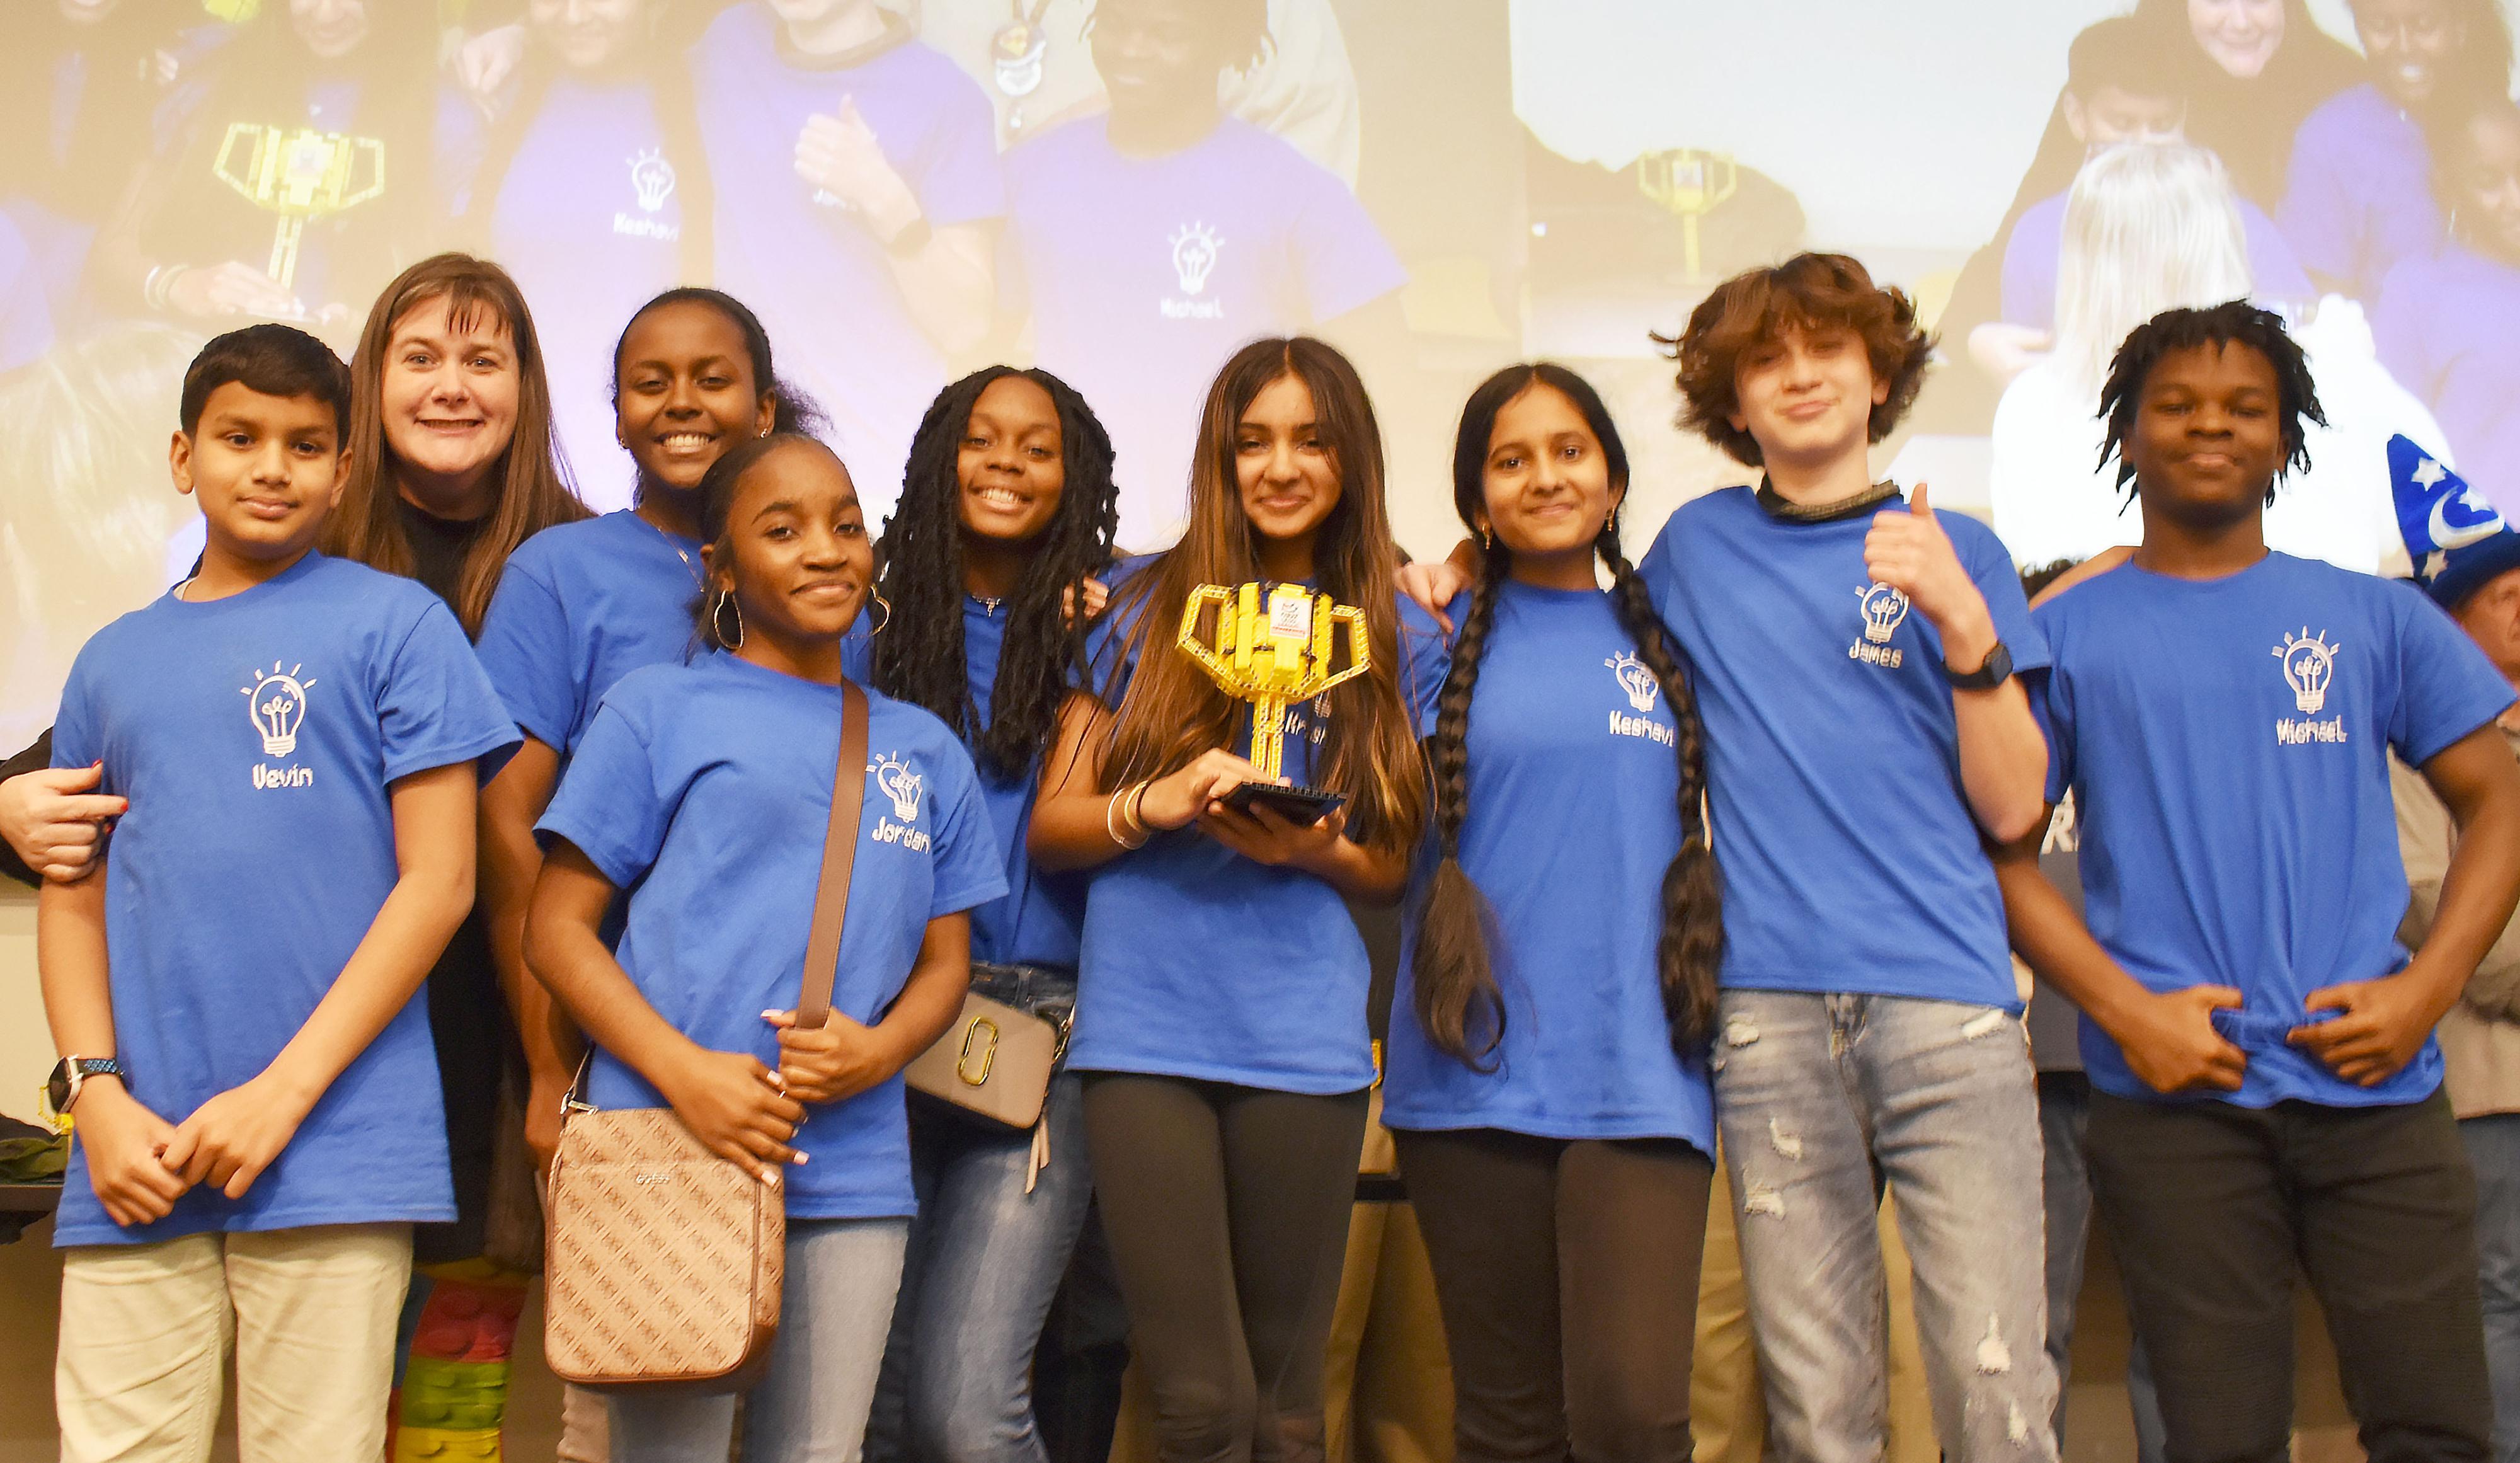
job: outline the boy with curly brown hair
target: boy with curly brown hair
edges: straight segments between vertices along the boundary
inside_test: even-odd
[[[1760,482],[1707,494],[1675,511],[1640,567],[1663,619],[1688,656],[1706,727],[1711,824],[1725,901],[1720,1011],[1711,1066],[1776,1458],[1813,1463],[1881,1456],[1887,1427],[1885,1279],[1876,1222],[1883,1184],[1898,1198],[1937,1431],[1948,1458],[2053,1461],[2055,1374],[2046,1355],[2041,1137],[2000,894],[1981,842],[2019,839],[2045,820],[2046,745],[2016,675],[2048,662],[2006,552],[1990,529],[1870,477],[1868,456],[1914,400],[1932,347],[1908,298],[1845,255],[1806,253],[1720,284],[1674,341],[1686,425],[1764,474]]]

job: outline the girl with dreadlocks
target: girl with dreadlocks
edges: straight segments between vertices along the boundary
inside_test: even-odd
[[[1086,1136],[1102,1213],[1152,1397],[1161,1458],[1319,1458],[1324,1450],[1322,1372],[1373,1066],[1367,1029],[1368,954],[1342,900],[1393,901],[1423,821],[1424,776],[1417,742],[1441,650],[1430,618],[1397,604],[1378,426],[1353,365],[1326,343],[1303,338],[1255,342],[1235,353],[1209,390],[1192,466],[1190,526],[1182,541],[1114,589],[1112,612],[1089,635],[1090,669],[1066,705],[1029,835],[1033,857],[1048,868],[1097,868],[1082,936],[1079,1011],[1069,1066],[1085,1073]],[[1256,803],[1245,813],[1222,800],[1243,782],[1269,782],[1254,765],[1241,711],[1174,642],[1196,586],[1297,582],[1365,613],[1369,669],[1286,715],[1285,771],[1347,800],[1309,826]]]
[[[1393,1021],[1384,1100],[1434,1270],[1453,1363],[1458,1449],[1463,1458],[1549,1456],[1688,1459],[1692,1327],[1715,1143],[1706,1056],[1722,939],[1716,872],[1703,818],[1703,731],[1682,663],[1618,538],[1629,466],[1618,431],[1592,386],[1559,365],[1508,366],[1476,389],[1462,412],[1454,459],[1455,507],[1477,541],[1475,578],[1449,611],[1459,629],[1430,742],[1438,861],[1412,905],[1400,989],[1418,1019]]]
[[[1034,870],[1024,844],[1043,754],[1055,737],[1072,667],[1081,663],[1088,579],[1109,561],[1117,518],[1109,440],[1084,398],[1051,373],[995,366],[970,374],[939,394],[914,437],[900,504],[887,524],[879,590],[892,609],[882,633],[866,642],[875,688],[939,716],[971,752],[1011,892],[971,911],[971,989],[1060,1025],[1071,1017],[1085,897],[1083,878]],[[1037,1135],[1013,1133],[914,1093],[911,1099],[912,1156],[920,1202],[866,1451],[875,1463],[905,1457],[1044,1463],[1031,1394],[1032,1356],[1090,1202],[1079,1076],[1056,1075]]]

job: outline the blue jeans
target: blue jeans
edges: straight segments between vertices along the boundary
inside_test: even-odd
[[[1997,1007],[1863,995],[1726,990],[1712,1068],[1754,1331],[1769,1407],[1771,1454],[1783,1463],[1868,1463],[1886,1445],[1886,1281],[1876,1231],[1880,1182],[1888,1181],[1913,1269],[1916,1316],[1937,1433],[1953,1463],[2055,1463],[2051,1417],[2057,1382],[2047,1355],[2040,1134],[2031,1065],[2020,1024]]]
[[[2040,1073],[2037,1077],[2044,1152],[2043,1194],[2045,1199],[2048,1317],[2046,1349],[2058,1380],[2057,1400],[2052,1416],[2058,1450],[2062,1453],[2071,1347],[2089,1239],[2092,1199],[2088,1162],[2084,1153],[2092,1093],[2087,1075],[2077,1070]],[[2132,1339],[2125,1377],[2136,1437],[2138,1463],[2164,1463],[2166,1432],[2141,1340]]]
[[[791,1220],[788,1227],[781,1321],[766,1376],[745,1395],[742,1463],[856,1463],[900,1279],[910,1221],[901,1217],[854,1220]],[[735,1431],[737,1396],[629,1394],[608,1397],[612,1463],[726,1463]]]
[[[1049,1162],[1026,1194],[1032,1139],[913,1094],[912,1150],[919,1208],[866,1442],[869,1463],[1048,1463],[1035,1416],[1031,1380],[1035,1351],[1086,1214],[1092,1191],[1083,1126],[1081,1078],[1061,1072],[1052,1082],[1048,1103]],[[982,967],[974,970],[973,991],[1061,1021],[1075,1000],[1073,977],[1018,967]]]
[[[2477,1192],[2476,1231],[2480,1253],[2481,1297],[2495,1414],[2493,1448],[2495,1463],[2520,1463],[2520,1114],[2495,1114],[2462,1120],[2457,1125],[2474,1172]]]

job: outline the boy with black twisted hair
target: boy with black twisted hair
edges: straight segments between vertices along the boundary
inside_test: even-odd
[[[1463,410],[1454,460],[1456,509],[1479,540],[1477,579],[1451,607],[1460,627],[1429,740],[1440,861],[1419,879],[1406,929],[1405,1014],[1392,1025],[1383,1099],[1431,1257],[1452,1359],[1462,1457],[1688,1458],[1690,1355],[1715,1131],[1705,1057],[1722,937],[1716,874],[1703,821],[1704,735],[1687,674],[1617,537],[1629,465],[1616,428],[1593,388],[1562,366],[1510,366],[1478,388]]]
[[[2094,1202],[2122,1263],[2136,1330],[2153,1364],[2171,1461],[2281,1457],[2291,1422],[2293,1273],[2305,1271],[2327,1318],[2345,1392],[2372,1459],[2485,1459],[2492,1417],[2479,1306],[2474,1191],[2431,1034],[2510,914],[2520,883],[2520,776],[2496,725],[2513,690],[2441,610],[2405,586],[2267,550],[2263,515],[2286,470],[2307,465],[2303,424],[2322,419],[2303,353],[2269,311],[2237,301],[2157,315],[2119,347],[2102,398],[2109,447],[2143,513],[2143,541],[2131,560],[2064,590],[2036,613],[2054,659],[2037,702],[2053,752],[2047,798],[2075,796],[2086,904],[2080,917],[2039,873],[2035,834],[2002,850],[1999,866],[2016,949],[2083,1011],[2082,1049],[2092,1089],[2087,1141]],[[2460,830],[2430,934],[2411,955],[2395,938],[2409,890],[2394,834],[2390,752],[2420,770]]]

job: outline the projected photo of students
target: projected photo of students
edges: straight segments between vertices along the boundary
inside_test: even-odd
[[[463,181],[459,197],[466,242],[506,266],[532,304],[541,336],[558,434],[581,497],[598,512],[628,506],[635,471],[615,439],[611,356],[620,329],[642,303],[667,288],[709,278],[711,206],[687,67],[659,38],[658,26],[673,0],[617,0],[608,5],[529,0],[526,52],[490,121],[465,105],[470,136],[452,142]]]
[[[2098,21],[2078,34],[2069,53],[2067,87],[2060,104],[2068,130],[2083,147],[2085,160],[2122,142],[2183,142],[2190,106],[2188,87],[2198,69],[2175,54],[2165,55],[2152,28],[2132,16]],[[2020,212],[2003,247],[1998,318],[1970,331],[1967,343],[1972,356],[2000,381],[2007,381],[2050,346],[2054,330],[2067,192],[2062,188]],[[2234,189],[2233,206],[2240,219],[2255,293],[2259,298],[2307,305],[2318,295],[2277,227],[2262,208]]]
[[[89,313],[81,283],[90,250],[131,172],[133,157],[151,147],[153,116],[176,64],[171,49],[180,21],[202,13],[175,0],[26,0],[11,9],[12,32],[0,58],[0,207],[14,226],[42,297],[31,303],[18,298],[13,279],[7,309],[15,316],[38,308],[68,325]]]
[[[2054,350],[2007,387],[1995,416],[1990,482],[1994,526],[2019,566],[2084,559],[2112,546],[2141,542],[2141,519],[2124,504],[2116,464],[2097,466],[2104,426],[2095,416],[2109,361],[2129,331],[2161,311],[2255,295],[2236,193],[2217,157],[2182,143],[2128,143],[2098,154],[2078,174],[2064,213]],[[2266,519],[2267,540],[2278,550],[2373,573],[2402,550],[2392,504],[2385,448],[2391,434],[2404,434],[2437,454],[2446,446],[2429,413],[2379,366],[2362,310],[2353,301],[2332,296],[2294,330],[2307,348],[2327,426],[2308,430],[2312,468],[2286,477]]]
[[[2453,129],[2469,101],[2506,93],[2512,62],[2512,39],[2497,0],[2353,0],[2354,24],[2365,56],[2364,80],[2325,102],[2304,121],[2292,152],[2285,198],[2276,217],[2297,252],[2321,287],[2372,302],[2387,272],[2403,259],[2439,247],[2444,218],[2429,187],[2433,151],[2427,135]]]
[[[1095,0],[919,0],[920,37],[961,65],[988,93],[998,112],[1002,146],[1012,146],[1062,122],[1103,110],[1107,101],[1088,44]],[[1284,139],[1354,187],[1362,150],[1356,77],[1332,0],[1269,0],[1267,23],[1273,42],[1259,66],[1223,72],[1221,100],[1226,111]]]
[[[256,318],[293,320],[347,345],[374,294],[401,266],[431,251],[442,214],[433,149],[435,28],[430,7],[397,0],[271,0],[199,64],[200,79],[180,88],[171,142],[131,180],[96,250],[95,282],[107,307],[125,314],[142,310],[212,330]],[[303,218],[291,249],[283,233],[292,212]]]
[[[700,135],[713,187],[716,284],[757,308],[796,385],[826,406],[871,523],[880,522],[898,496],[909,442],[929,400],[947,382],[948,359],[980,343],[994,311],[996,226],[1005,209],[991,107],[976,85],[948,60],[917,39],[905,19],[871,0],[742,0],[711,23],[692,55]]]
[[[2381,359],[2395,377],[2430,405],[2456,455],[2458,471],[2508,518],[2520,517],[2520,105],[2497,95],[2477,103],[2460,125],[2444,135],[2440,152],[2440,189],[2451,222],[2450,237],[2440,251],[2404,260],[2386,279],[2373,322]]]
[[[1284,141],[1224,113],[1218,72],[1257,65],[1269,45],[1264,0],[1100,0],[1089,39],[1110,111],[1066,124],[1009,154],[1011,252],[1019,265],[1040,365],[1077,386],[1110,431],[1121,499],[1121,541],[1133,548],[1165,544],[1184,514],[1191,454],[1206,385],[1232,351],[1254,337],[1320,331],[1381,301],[1406,281],[1400,261],[1341,180]]]

